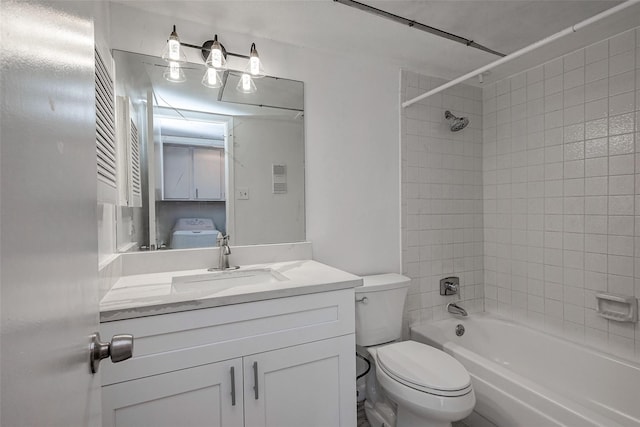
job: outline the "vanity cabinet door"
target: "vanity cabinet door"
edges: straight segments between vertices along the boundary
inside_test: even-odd
[[[356,371],[354,354],[355,342],[354,334],[314,342],[244,357],[245,427],[304,427],[351,426],[356,425],[355,380],[352,374]]]
[[[102,427],[144,427],[148,426],[163,427],[199,427],[203,426],[218,427],[243,427],[242,360],[239,358],[230,360],[133,380],[102,387],[103,404]],[[231,385],[232,368],[235,384]],[[235,391],[235,403],[231,391]]]

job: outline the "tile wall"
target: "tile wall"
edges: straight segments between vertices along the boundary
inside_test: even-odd
[[[483,107],[484,259],[485,309],[516,319],[565,337],[629,357],[640,357],[640,328],[636,325],[605,320],[595,312],[595,293],[603,291],[640,297],[640,112],[640,28],[582,49],[483,88]],[[409,272],[416,269],[408,262]],[[413,206],[410,197],[406,206]]]
[[[407,325],[448,316],[445,309],[446,303],[458,300],[458,296],[439,296],[439,280],[448,276],[459,276],[461,280],[461,305],[470,312],[483,311],[483,233],[482,210],[482,89],[460,85],[402,110],[401,124],[402,176],[402,229],[403,273],[413,279],[405,308],[405,334]],[[444,80],[403,71],[401,80],[402,100],[410,99],[444,83]],[[461,132],[451,132],[444,118],[445,110],[451,110],[455,115],[469,117],[470,125]]]

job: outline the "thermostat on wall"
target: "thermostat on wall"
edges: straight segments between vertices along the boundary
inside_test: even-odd
[[[280,165],[272,164],[272,190],[274,194],[282,194],[287,193],[287,182],[286,165]]]

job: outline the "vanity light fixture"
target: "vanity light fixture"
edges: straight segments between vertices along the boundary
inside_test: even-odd
[[[210,41],[209,54],[206,58],[205,63],[207,67],[213,68],[217,70],[223,70],[227,69],[226,58],[227,52],[219,42],[218,42],[217,33],[214,37],[213,41]],[[205,42],[202,48],[203,52],[206,47],[209,42]],[[204,51],[203,56],[204,58]]]
[[[219,88],[225,85],[227,74],[232,73],[241,77],[236,88],[239,92],[247,94],[255,93],[258,89],[252,79],[266,77],[261,58],[258,54],[255,43],[251,44],[249,56],[228,52],[218,40],[217,34],[214,35],[214,39],[205,41],[202,46],[198,46],[186,43],[180,41],[174,24],[173,29],[162,55],[169,64],[163,75],[166,80],[173,82],[182,82],[187,80],[180,64],[188,62],[182,48],[183,46],[200,50],[206,67],[201,83],[206,87],[213,88]],[[228,55],[246,59],[248,63],[244,71],[229,69],[226,60]]]
[[[178,64],[188,62],[185,54],[181,47],[181,44],[178,35],[176,31],[176,27],[174,24],[173,29],[162,53],[162,59],[168,62],[178,63]]]
[[[244,72],[249,74],[254,78],[260,78],[265,77],[265,74],[262,62],[260,58],[256,49],[255,43],[252,43],[250,50],[249,61],[247,66]]]
[[[172,32],[162,53],[162,59],[168,62],[169,64],[163,75],[165,79],[171,82],[182,82],[186,80],[186,78],[181,66],[182,64],[187,62],[186,56],[181,47],[180,41],[176,30],[176,26],[174,24]]]

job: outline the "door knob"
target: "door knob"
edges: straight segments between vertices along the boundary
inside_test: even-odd
[[[97,373],[100,361],[105,358],[110,357],[113,363],[124,361],[132,357],[134,336],[127,334],[119,334],[113,336],[111,342],[101,342],[99,333],[96,332],[90,336],[91,341],[89,349],[90,357],[91,373]]]

